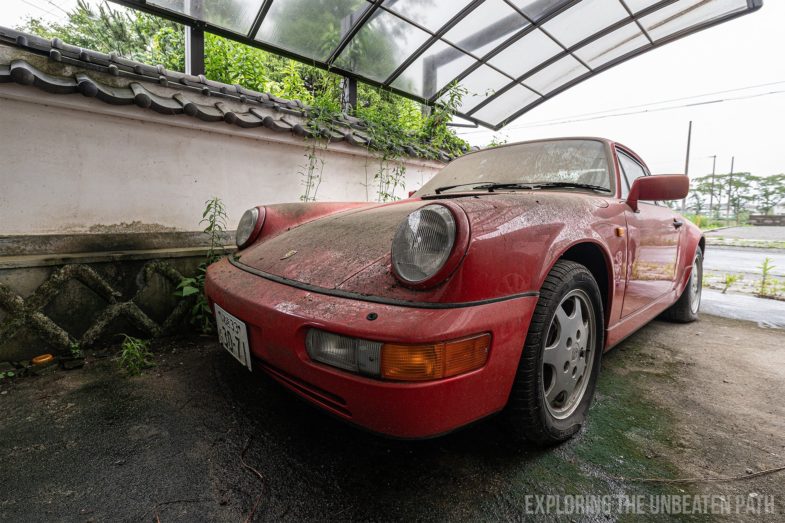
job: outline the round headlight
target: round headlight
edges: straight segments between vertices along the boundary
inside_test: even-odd
[[[252,240],[255,232],[258,232],[257,226],[259,219],[259,208],[253,208],[246,211],[241,218],[236,231],[235,237],[238,248],[242,248]]]
[[[425,282],[438,273],[445,265],[453,251],[456,238],[456,221],[450,209],[441,205],[427,205],[411,213],[398,227],[392,243],[392,265],[396,276],[405,283],[416,284]]]

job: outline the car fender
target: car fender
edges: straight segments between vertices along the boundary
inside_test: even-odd
[[[330,215],[364,208],[378,204],[371,202],[302,202],[300,203],[286,203],[258,206],[263,222],[261,232],[249,246],[257,242],[261,239],[267,239],[280,233],[308,222]]]
[[[698,247],[700,246],[705,254],[705,238],[700,228],[685,219],[685,223],[684,236],[680,239],[681,245],[679,260],[678,266],[679,270],[678,276],[676,280],[676,300],[682,294],[688,283],[692,270],[692,263]]]

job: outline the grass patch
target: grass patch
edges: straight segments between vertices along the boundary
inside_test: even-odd
[[[525,465],[518,468],[512,477],[504,500],[512,512],[523,509],[527,495],[616,496],[644,496],[644,508],[649,506],[650,496],[669,494],[692,494],[689,486],[628,481],[629,478],[655,478],[672,479],[679,476],[677,468],[660,454],[658,449],[674,446],[675,421],[670,413],[647,399],[643,383],[648,380],[670,382],[669,372],[675,371],[675,366],[645,357],[640,348],[627,341],[623,348],[608,354],[600,376],[596,398],[589,415],[587,426],[578,437],[558,447],[528,454]],[[640,516],[619,512],[615,509],[607,515],[572,515],[580,520],[602,520],[607,517],[621,521],[640,519]],[[536,515],[538,519],[558,521],[563,519],[565,514]],[[496,499],[486,500],[489,509],[500,500]],[[657,370],[657,375],[646,371],[647,365]],[[690,516],[680,516],[689,521]]]
[[[127,335],[123,335],[124,339],[121,346],[121,351],[118,362],[120,367],[124,370],[128,376],[135,376],[141,374],[142,370],[149,368],[154,367],[153,356],[149,349],[149,341],[136,338]]]

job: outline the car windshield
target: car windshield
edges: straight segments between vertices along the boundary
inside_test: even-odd
[[[601,141],[585,139],[559,140],[521,143],[473,153],[452,162],[416,192],[417,196],[423,196],[444,193],[470,191],[476,187],[480,190],[492,190],[497,187],[515,189],[509,186],[519,184],[524,190],[528,186],[570,186],[612,190],[605,145]]]

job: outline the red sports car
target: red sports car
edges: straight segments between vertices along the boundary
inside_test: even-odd
[[[394,437],[417,438],[437,436],[502,411],[512,434],[543,445],[563,441],[579,430],[590,407],[603,353],[660,314],[681,323],[696,320],[700,303],[704,241],[700,230],[662,202],[686,197],[689,183],[686,175],[651,175],[643,161],[628,148],[606,139],[566,138],[512,144],[468,154],[452,162],[408,199],[391,203],[303,203],[260,206],[246,211],[237,228],[238,253],[209,266],[205,289],[215,312],[221,344],[250,370],[262,370],[306,400],[354,424]]]

